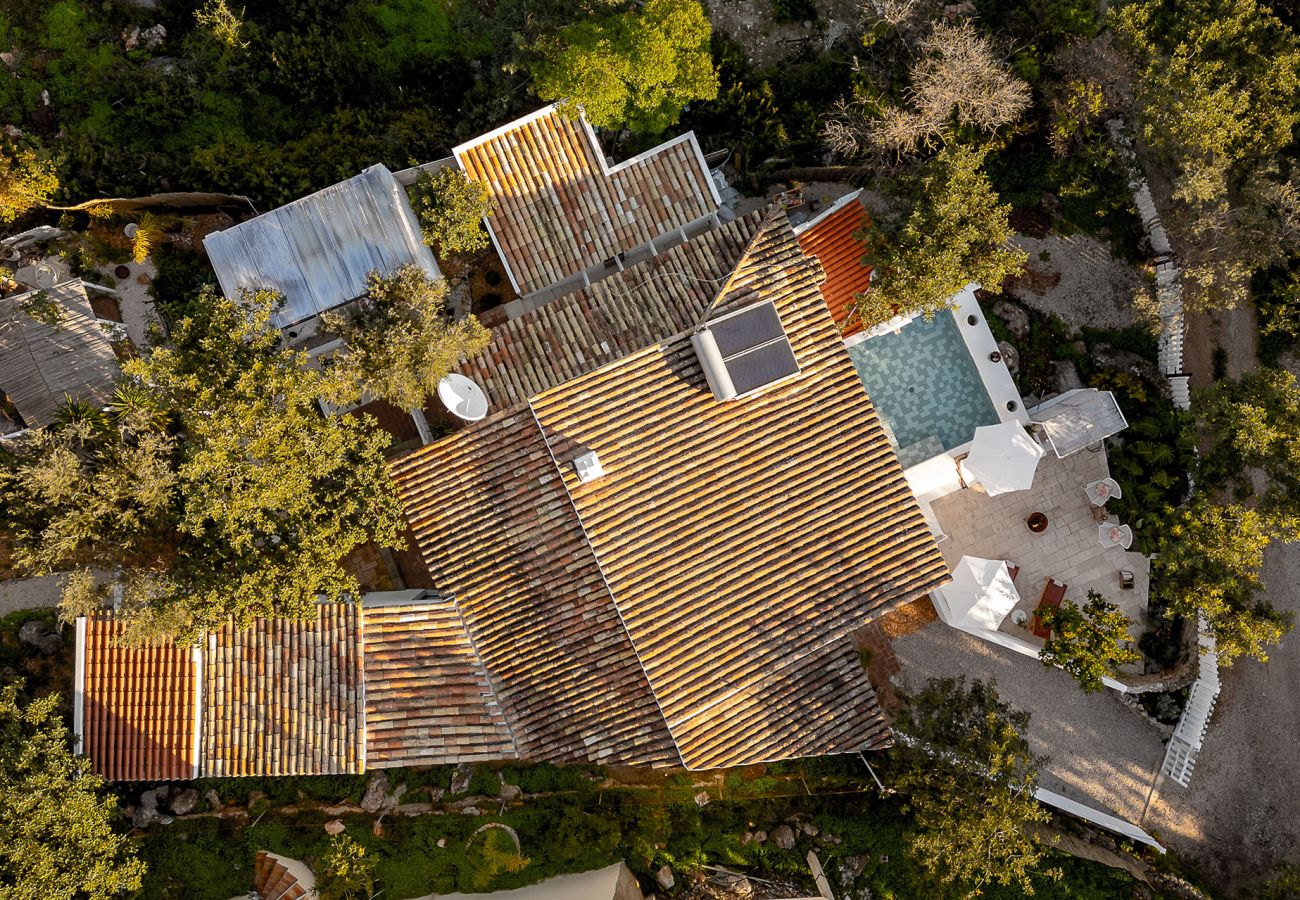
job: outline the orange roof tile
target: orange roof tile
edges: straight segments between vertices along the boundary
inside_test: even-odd
[[[524,295],[540,289],[718,210],[711,180],[692,132],[610,168],[588,124],[548,107],[453,149],[457,160],[467,176],[488,186],[498,206],[488,222],[496,244],[516,288]]]
[[[518,757],[513,739],[482,664],[453,600],[428,592],[401,592],[369,595],[363,605],[367,767],[470,762]]]
[[[531,404],[685,764],[701,768],[862,749],[885,739],[884,725],[866,675],[849,655],[847,632],[947,581],[946,567],[818,291],[819,267],[804,256],[783,213],[767,222],[734,275],[719,311],[760,300],[775,301],[802,373],[743,400],[721,403],[713,400],[687,336],[678,337],[542,393]],[[606,475],[580,483],[569,463],[584,451],[596,451]]]
[[[110,780],[164,780],[189,779],[195,776],[196,677],[197,669],[192,649],[169,644],[136,648],[122,647],[117,642],[125,628],[108,614],[78,621],[78,661],[85,671],[81,693],[81,752],[90,758],[95,772]]]
[[[854,235],[867,223],[867,213],[857,196],[800,233],[798,240],[804,252],[817,258],[825,272],[825,280],[821,286],[821,292],[836,324],[840,327],[842,336],[846,337],[861,331],[861,322],[855,311],[855,296],[869,289],[871,268],[863,264],[865,249],[861,240]]]
[[[355,603],[320,603],[315,620],[258,619],[245,629],[235,626],[233,619],[207,637],[204,662],[203,772],[204,776],[355,774],[364,769],[364,717],[359,616]]]

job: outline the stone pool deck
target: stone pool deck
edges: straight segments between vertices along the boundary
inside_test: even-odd
[[[938,544],[950,569],[964,556],[1006,560],[1022,567],[1015,584],[1022,600],[1016,608],[1031,616],[1049,576],[1067,585],[1066,598],[1082,605],[1092,589],[1117,605],[1133,622],[1134,640],[1146,627],[1150,562],[1142,554],[1098,543],[1098,519],[1084,489],[1086,484],[1109,476],[1105,450],[1081,452],[1062,460],[1049,451],[1038,465],[1032,488],[991,497],[977,489],[963,489],[931,501],[933,513],[946,537]],[[998,630],[1041,647],[1042,642],[1028,628],[1014,625],[1014,610]],[[1042,534],[1031,533],[1024,522],[1032,512],[1043,512],[1050,522]],[[1134,589],[1120,589],[1120,570],[1131,570],[1135,576]]]

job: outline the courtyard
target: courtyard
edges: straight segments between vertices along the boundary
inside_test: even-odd
[[[1146,557],[1118,546],[1102,546],[1098,532],[1105,510],[1092,505],[1085,491],[1086,485],[1109,476],[1104,449],[1082,451],[1061,460],[1049,451],[1039,463],[1031,489],[991,496],[974,488],[961,489],[929,501],[941,534],[939,546],[951,570],[965,556],[1006,560],[1020,569],[1014,582],[1021,601],[1001,623],[999,631],[1030,646],[1034,653],[1044,643],[1032,633],[1033,614],[1049,577],[1066,585],[1065,598],[1081,605],[1086,602],[1089,591],[1095,591],[1119,607],[1132,621],[1131,635],[1135,640],[1146,627],[1150,564]],[[1030,532],[1025,520],[1034,512],[1045,515],[1048,525],[1041,533]],[[1132,588],[1121,587],[1121,571],[1133,573]]]

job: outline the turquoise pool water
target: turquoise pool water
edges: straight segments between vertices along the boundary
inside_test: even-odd
[[[847,349],[874,407],[892,432],[903,467],[911,466],[971,440],[977,427],[998,423],[999,418],[951,313],[942,310],[929,322],[919,316],[897,332],[870,338]]]

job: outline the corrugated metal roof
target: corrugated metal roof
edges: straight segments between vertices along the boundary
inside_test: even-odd
[[[388,168],[377,164],[350,179],[228,229],[208,235],[203,241],[223,292],[232,297],[242,289],[273,288],[284,295],[286,303],[275,319],[282,326],[294,324],[354,299],[363,294],[366,276],[372,269],[387,273],[407,264],[418,264],[434,278],[440,274],[430,249],[422,242],[419,224],[400,184]]]
[[[19,310],[19,303],[27,294],[6,298],[0,306],[0,391],[6,393],[29,427],[42,427],[51,423],[59,407],[68,396],[98,404],[105,403],[112,395],[118,364],[111,343],[92,309],[82,281],[74,280],[53,287],[47,292],[61,307],[64,319],[57,328],[39,322]]]
[[[1092,389],[1078,389],[1040,406],[1031,413],[1031,418],[1042,427],[1058,458],[1065,458],[1120,432],[1128,426],[1112,392]]]

